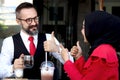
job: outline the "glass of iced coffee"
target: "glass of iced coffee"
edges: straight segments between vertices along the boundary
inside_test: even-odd
[[[55,67],[54,66],[53,62],[49,61],[46,62],[45,60],[44,63],[43,61],[40,68],[41,72],[41,80],[53,80],[54,72]]]
[[[32,68],[34,64],[34,60],[33,56],[29,55],[24,55],[24,62],[25,68]]]

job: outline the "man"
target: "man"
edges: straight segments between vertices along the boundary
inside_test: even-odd
[[[54,36],[54,32],[51,33],[51,36],[50,34],[46,34],[38,33],[39,19],[37,12],[35,8],[31,3],[25,2],[23,3],[21,3],[16,9],[16,19],[17,23],[21,26],[21,29],[19,33],[9,37],[5,39],[4,38],[3,44],[1,49],[0,62],[0,77],[4,78],[5,77],[9,77],[14,75],[14,70],[17,69],[24,69],[24,73],[23,77],[25,78],[34,79],[39,79],[40,77],[40,65],[44,60],[45,62],[45,51],[49,52],[48,59],[49,60],[51,59],[51,55],[58,59],[61,63],[64,63],[62,59],[60,54],[58,54],[59,50],[59,43],[55,37]],[[34,64],[33,68],[29,69],[24,68],[24,63],[23,59],[24,55],[29,55],[34,56]],[[32,36],[34,44],[35,44],[36,49],[32,50],[32,53],[31,50],[29,48],[29,46],[30,42],[28,38],[30,37]]]

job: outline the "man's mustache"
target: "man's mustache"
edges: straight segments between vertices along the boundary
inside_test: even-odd
[[[29,26],[29,29],[36,27],[38,28],[38,25],[33,25]]]

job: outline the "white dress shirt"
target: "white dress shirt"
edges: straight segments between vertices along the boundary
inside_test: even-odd
[[[0,61],[0,78],[9,77],[13,75],[13,64],[11,63],[14,57],[14,46],[12,36],[6,38],[3,40],[2,49],[1,47]],[[29,53],[29,45],[30,41],[28,39],[29,36],[24,33],[21,31],[20,34],[24,44],[28,51]],[[64,62],[60,54],[61,53],[57,53],[53,52],[55,53],[49,53],[51,54],[63,64]],[[34,41],[36,48],[37,46],[37,41],[38,43],[37,39],[38,37],[36,34],[34,37]],[[49,40],[51,39],[51,34],[46,34],[46,39]],[[55,41],[58,46],[59,44],[59,43],[57,39],[55,37]],[[71,61],[73,61],[73,57],[69,56],[71,57]]]

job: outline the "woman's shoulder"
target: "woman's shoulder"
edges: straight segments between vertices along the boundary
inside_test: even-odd
[[[102,44],[100,45],[94,49],[93,53],[97,53],[95,52],[102,54],[100,53],[104,54],[102,53],[106,54],[104,53],[108,54],[109,53],[110,55],[111,52],[116,53],[115,48],[113,47],[109,44]]]
[[[113,62],[118,60],[117,57],[117,53],[114,47],[113,47],[109,44],[102,44],[100,45],[96,48],[94,50],[92,54],[91,55],[91,56],[95,56],[106,59],[106,60],[111,62],[112,60]]]
[[[109,48],[113,48],[112,45],[108,44],[102,44],[97,47],[98,48],[105,48],[105,47]]]

